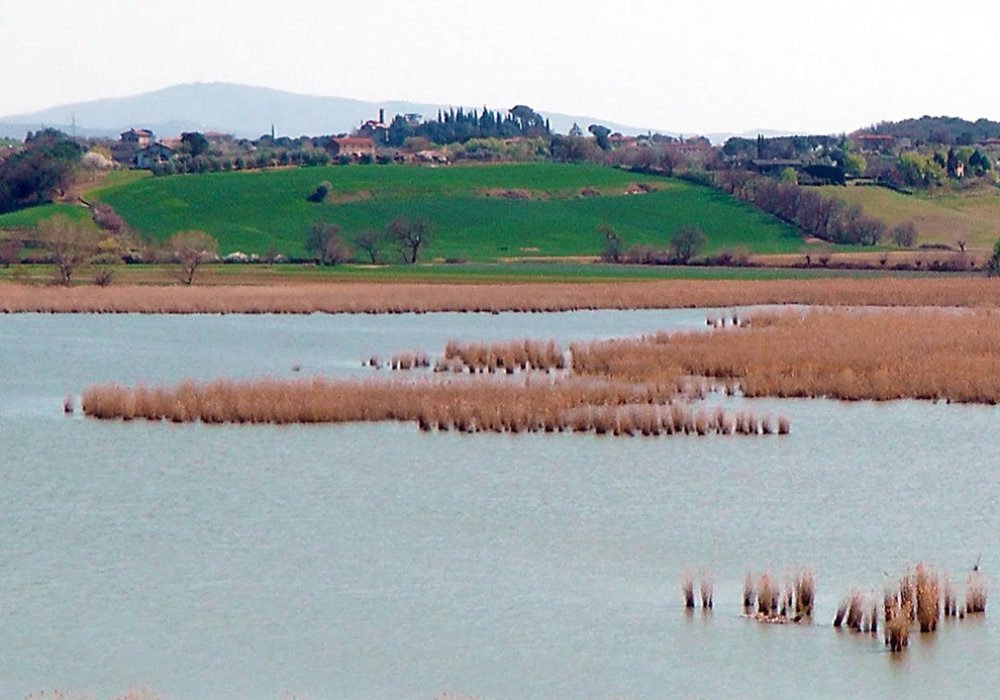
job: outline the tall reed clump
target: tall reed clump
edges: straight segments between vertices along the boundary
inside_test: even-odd
[[[885,643],[892,652],[900,652],[908,646],[912,609],[909,602],[903,603],[898,595],[891,591],[887,591],[884,597],[884,614],[885,618],[884,633]]]
[[[694,609],[696,606],[696,602],[694,586],[694,577],[687,573],[682,575],[681,582],[682,595],[683,597],[685,608],[690,609]]]
[[[813,614],[813,610],[815,595],[815,579],[811,571],[807,570],[801,570],[796,576],[794,580],[795,616],[806,618],[811,618]]]
[[[916,569],[915,585],[916,595],[916,617],[922,633],[932,632],[936,630],[940,616],[940,597],[939,578],[936,574],[928,570],[923,564],[919,564]]]
[[[464,343],[449,341],[445,347],[444,356],[446,360],[458,359],[469,372],[504,372],[509,374],[518,371],[537,370],[544,371],[565,369],[566,361],[563,350],[553,341],[542,342],[525,339],[523,340],[490,344]]]
[[[985,613],[987,601],[987,586],[985,578],[979,570],[977,566],[968,576],[966,591],[966,601],[965,610],[966,614],[980,614]]]
[[[755,591],[753,578],[751,573],[747,572],[744,580],[743,589],[743,607],[745,613],[749,613],[752,609],[755,598]]]
[[[702,573],[700,580],[700,595],[703,609],[712,609],[714,604],[713,598],[714,588],[714,582],[710,575]]]
[[[764,618],[777,616],[779,609],[778,601],[779,597],[779,589],[776,583],[768,573],[763,573],[758,580],[757,585],[757,614]]]

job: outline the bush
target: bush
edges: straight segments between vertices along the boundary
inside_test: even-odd
[[[705,235],[698,227],[692,226],[681,226],[676,231],[670,242],[670,248],[676,261],[682,264],[686,264],[701,251],[707,241]]]
[[[307,201],[314,203],[322,203],[333,189],[332,183],[328,181],[321,181],[316,187],[311,194],[306,197]]]

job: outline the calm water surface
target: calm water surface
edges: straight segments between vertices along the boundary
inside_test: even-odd
[[[0,316],[0,698],[60,686],[104,699],[131,686],[151,686],[167,698],[433,698],[444,691],[486,698],[832,697],[951,697],[1000,688],[1000,630],[991,611],[984,620],[945,624],[934,638],[913,637],[908,654],[893,659],[878,641],[833,631],[829,624],[840,598],[853,586],[880,591],[886,575],[923,559],[961,579],[980,553],[988,577],[1000,570],[996,427],[1000,409],[911,402],[891,404],[708,400],[791,417],[793,433],[786,438],[598,438],[593,436],[421,434],[413,425],[221,427],[107,423],[62,416],[62,398],[95,382],[175,381],[187,377],[300,376],[292,374],[361,375],[361,358],[413,348],[436,354],[448,339],[554,338],[561,341],[702,326],[706,313],[692,310],[515,315],[331,316]],[[739,592],[746,569],[788,572],[800,564],[813,567],[818,588],[816,625],[767,627],[740,619]],[[686,615],[680,604],[678,574],[705,567],[715,575],[717,605],[712,615]]]

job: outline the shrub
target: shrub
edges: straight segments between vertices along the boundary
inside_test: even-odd
[[[310,203],[321,203],[325,200],[327,196],[332,190],[333,186],[329,181],[322,181],[317,186],[306,198]]]

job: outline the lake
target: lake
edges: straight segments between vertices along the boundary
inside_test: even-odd
[[[58,687],[101,699],[145,685],[167,698],[434,698],[440,696],[490,698],[827,697],[948,697],[986,691],[1000,683],[1000,629],[993,616],[943,623],[936,635],[913,634],[906,654],[890,655],[880,640],[832,629],[836,606],[852,587],[880,593],[906,567],[923,561],[949,571],[961,595],[966,574],[980,555],[987,577],[999,569],[998,408],[913,402],[751,401],[712,394],[707,402],[790,416],[791,436],[618,438],[565,434],[508,435],[423,433],[410,424],[259,427],[102,422],[62,414],[62,398],[96,382],[171,382],[190,377],[365,376],[362,359],[412,349],[437,355],[448,340],[555,339],[560,342],[705,326],[706,310],[362,316],[95,316],[17,315],[0,317],[0,479],[0,698]],[[742,618],[740,587],[747,570],[785,577],[801,565],[811,568],[817,579],[817,614],[813,625],[765,626]],[[684,570],[714,577],[716,606],[710,614],[683,610],[679,582]]]

